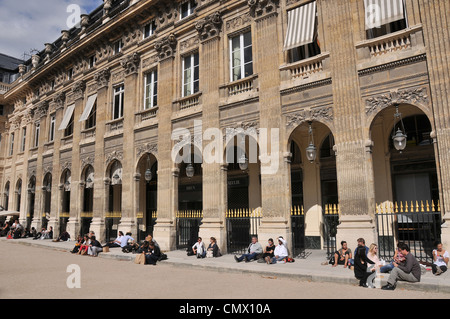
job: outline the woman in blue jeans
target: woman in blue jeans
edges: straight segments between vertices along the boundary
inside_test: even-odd
[[[394,257],[390,264],[385,265],[380,268],[380,272],[383,273],[389,273],[394,267],[394,262],[398,264],[400,264],[404,262],[405,261],[405,257],[401,252],[399,248],[400,244],[401,245],[403,244],[399,242],[397,245],[397,249],[394,255]]]

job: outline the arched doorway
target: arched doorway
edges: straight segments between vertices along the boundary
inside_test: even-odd
[[[61,197],[62,201],[61,204],[60,223],[60,234],[66,231],[68,222],[70,215],[70,205],[71,183],[71,172],[69,169],[65,169],[61,176]]]
[[[48,224],[48,220],[50,219],[51,203],[52,178],[52,174],[51,173],[47,173],[44,177],[43,184],[43,205],[42,224],[42,228],[47,228]]]
[[[83,191],[81,219],[80,235],[82,236],[88,233],[89,231],[93,216],[94,187],[94,169],[91,165],[87,165],[83,170],[82,179],[84,184]]]
[[[22,187],[22,181],[23,180],[19,179],[16,184],[16,207],[15,207],[17,212],[20,212],[21,207],[21,203]]]
[[[3,197],[3,206],[5,211],[7,211],[9,207],[9,202],[10,186],[10,182],[8,181],[5,185]]]
[[[291,221],[292,243],[294,255],[300,254],[306,249],[326,249],[330,251],[335,250],[335,232],[330,232],[329,218],[325,214],[329,205],[338,204],[336,165],[335,155],[333,150],[334,142],[334,137],[329,127],[318,121],[305,121],[294,128],[290,135],[288,146],[290,150]]]
[[[245,132],[237,132],[227,143],[225,147],[225,160],[227,164],[227,207],[228,209],[226,217],[227,241],[227,251],[230,253],[239,253],[244,252],[251,240],[252,236],[258,236],[258,231],[261,220],[261,208],[262,204],[261,189],[261,171],[259,158],[260,152],[258,144],[256,140],[256,132],[249,131]]]
[[[439,208],[439,186],[434,142],[432,137],[433,125],[428,116],[418,107],[407,104],[399,104],[386,107],[376,115],[371,124],[370,131],[373,148],[372,155],[374,166],[374,175],[375,197],[377,205],[376,217],[378,234],[379,250],[380,255],[389,259],[395,252],[396,243],[400,241],[408,244],[412,254],[422,261],[432,261],[431,253],[434,246],[434,242],[440,240],[441,213]],[[393,136],[399,131],[405,135],[404,149],[397,149],[393,141]]]
[[[137,194],[138,198],[138,214],[137,218],[138,224],[138,240],[144,238],[149,234],[153,235],[153,229],[156,222],[157,210],[157,191],[158,177],[157,173],[158,169],[158,163],[156,157],[150,153],[146,153],[141,158],[138,163],[137,171],[140,177],[139,182],[139,186]]]
[[[118,226],[120,222],[122,214],[122,164],[118,160],[114,160],[109,166],[107,176],[109,176],[108,199],[108,210],[105,217],[106,231],[106,241],[108,242],[115,239],[118,234]]]
[[[31,229],[31,224],[34,217],[35,200],[36,184],[36,180],[35,176],[32,176],[29,181],[28,186],[27,192],[28,194],[28,206],[27,219],[27,223],[26,228]]]

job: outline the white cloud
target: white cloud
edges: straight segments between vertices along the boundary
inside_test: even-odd
[[[52,43],[61,36],[61,30],[69,29],[67,22],[68,18],[74,12],[67,12],[67,8],[72,4],[80,5],[81,10],[81,14],[90,12],[103,3],[103,0],[0,0],[0,52],[12,56],[19,58],[23,58],[24,53],[29,54],[31,49],[36,49],[40,51],[44,49],[44,43]]]

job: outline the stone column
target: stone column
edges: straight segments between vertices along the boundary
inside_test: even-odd
[[[75,83],[72,89],[74,104],[75,102],[75,107],[73,115],[74,119],[73,125],[72,144],[72,154],[71,177],[70,209],[70,217],[67,226],[67,231],[71,236],[72,239],[76,239],[76,235],[80,232],[80,213],[82,209],[82,203],[80,200],[80,192],[82,193],[84,189],[80,188],[81,174],[80,144],[81,134],[81,126],[82,124],[79,119],[84,109],[86,100],[84,97],[84,93],[86,88],[86,84],[84,81],[80,81]]]
[[[435,131],[433,137],[437,143],[435,149],[436,161],[440,187],[440,205],[444,223],[442,227],[441,239],[444,247],[450,247],[450,154],[450,99],[449,95],[450,89],[450,40],[447,32],[442,32],[442,30],[448,30],[448,13],[450,10],[450,5],[448,1],[444,0],[425,0],[420,3],[424,37],[425,39],[429,79],[433,106]]]
[[[226,252],[226,244],[225,215],[227,207],[227,178],[226,171],[221,170],[221,162],[223,159],[223,139],[221,134],[216,136],[211,136],[211,140],[203,140],[203,149],[206,153],[203,154],[202,174],[203,215],[203,219],[199,234],[207,242],[210,237],[215,237],[222,252]],[[215,133],[220,133],[220,119],[218,102],[219,100],[219,89],[221,74],[223,68],[217,64],[221,54],[221,43],[220,33],[222,25],[222,19],[219,12],[216,12],[197,22],[196,27],[202,46],[200,58],[200,81],[202,88],[202,134],[209,129],[215,129]],[[213,150],[204,147],[214,143],[218,146]]]
[[[49,104],[48,102],[41,102],[37,107],[35,111],[34,116],[35,123],[39,122],[40,126],[40,131],[38,145],[37,155],[36,174],[35,211],[33,219],[30,227],[35,227],[36,230],[40,230],[41,227],[42,217],[44,210],[44,206],[45,190],[43,190],[43,181],[44,177],[43,164],[43,156],[44,144],[46,140],[47,115]],[[32,141],[34,141],[34,130],[31,135],[32,137]]]
[[[154,44],[159,56],[158,85],[158,129],[158,200],[157,223],[154,228],[154,232],[153,236],[160,246],[162,250],[174,250],[176,243],[176,235],[175,212],[178,207],[177,198],[177,188],[176,177],[172,174],[176,171],[171,158],[172,142],[171,138],[172,128],[171,120],[172,112],[172,103],[175,91],[176,79],[174,67],[175,51],[177,45],[177,41],[174,35],[170,35],[159,40]]]
[[[259,143],[261,166],[261,185],[262,221],[258,234],[260,243],[264,243],[270,238],[275,238],[283,236],[291,247],[290,213],[289,170],[289,164],[284,161],[282,147],[286,138],[282,123],[281,102],[279,97],[280,77],[279,65],[282,49],[279,44],[283,42],[279,39],[278,18],[279,1],[271,0],[269,1],[249,1],[251,15],[255,18],[255,26],[253,36],[253,45],[255,73],[258,73],[259,89],[260,121],[259,126]],[[270,153],[270,161],[265,164],[265,157]],[[275,135],[278,131],[279,137]]]
[[[97,238],[103,241],[105,238],[105,212],[107,211],[108,197],[104,195],[109,194],[108,190],[109,184],[105,184],[105,177],[106,171],[105,162],[104,137],[108,113],[109,102],[108,95],[108,88],[110,76],[110,72],[109,68],[98,71],[94,76],[97,85],[97,100],[96,121],[95,144],[94,173],[93,210],[93,217],[90,228],[95,232]]]
[[[124,85],[125,89],[124,102],[123,127],[124,132],[123,136],[122,191],[122,215],[119,228],[125,233],[129,231],[137,238],[137,222],[134,208],[136,195],[134,184],[135,167],[134,132],[135,115],[137,102],[139,89],[138,88],[138,72],[140,61],[140,57],[138,53],[134,53],[125,57],[121,60],[121,64],[125,72],[125,81]]]
[[[376,242],[375,225],[373,221],[373,215],[375,211],[375,197],[373,185],[373,171],[371,154],[366,151],[366,144],[363,134],[364,130],[362,122],[364,106],[362,103],[358,75],[355,68],[357,61],[355,46],[356,41],[352,23],[360,23],[353,20],[354,10],[352,2],[345,0],[336,0],[332,1],[322,1],[325,15],[322,20],[328,22],[328,39],[331,55],[331,66],[333,77],[333,112],[336,131],[335,141],[339,204],[341,212],[336,241],[346,240],[350,247],[355,247],[357,239],[361,237],[365,239],[366,243]]]
[[[54,153],[53,154],[51,194],[51,210],[50,218],[48,222],[48,228],[52,226],[55,239],[59,234],[59,226],[60,222],[59,217],[62,211],[61,198],[61,191],[59,186],[62,172],[61,167],[60,155],[61,139],[63,135],[63,131],[58,130],[59,125],[61,122],[64,114],[65,94],[61,92],[55,96],[53,103],[55,104],[55,132],[53,146]]]

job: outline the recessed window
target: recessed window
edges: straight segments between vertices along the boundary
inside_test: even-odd
[[[143,38],[145,39],[156,33],[155,32],[157,27],[156,25],[156,21],[154,20],[153,20],[152,21],[144,26],[143,34]]]
[[[89,57],[89,69],[91,69],[95,67],[96,65],[97,59],[95,55],[91,55],[93,56]]]
[[[49,142],[55,141],[54,140],[55,134],[56,122],[56,118],[54,114],[50,116],[50,120],[49,135],[49,139],[48,137]]]
[[[115,41],[114,48],[114,54],[117,54],[121,52],[123,48],[123,43],[122,39],[121,39],[116,42]]]
[[[38,147],[39,145],[40,127],[40,122],[36,122],[35,125],[34,143],[33,145],[34,147]]]
[[[157,106],[157,87],[158,75],[156,70],[145,75],[145,84],[144,105],[144,109],[147,109],[152,108]]]
[[[73,113],[70,119],[66,129],[64,131],[64,136],[67,137],[72,135],[73,134],[74,122],[74,116]]]
[[[13,155],[14,147],[14,133],[11,133],[10,138],[10,144],[9,155],[11,156]]]
[[[236,81],[249,76],[253,74],[252,42],[251,33],[252,32],[248,31],[230,39],[230,82]]]
[[[181,19],[185,18],[193,14],[196,7],[197,6],[195,0],[190,0],[182,2],[180,7]]]
[[[73,68],[70,68],[67,72],[67,80],[68,80],[70,81],[73,77]]]
[[[364,0],[365,14],[365,26],[367,39],[371,39],[402,30],[408,27],[405,0]]]
[[[21,152],[24,152],[25,151],[26,143],[26,127],[25,127],[23,128],[22,129],[22,139],[20,149]]]
[[[123,116],[124,102],[124,85],[121,85],[114,88],[113,112],[113,120],[122,118]]]
[[[183,97],[199,92],[199,53],[195,53],[188,56],[184,57],[182,61],[183,77],[183,81],[182,85],[183,89]]]

